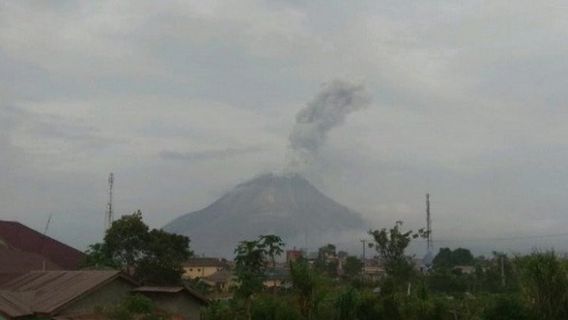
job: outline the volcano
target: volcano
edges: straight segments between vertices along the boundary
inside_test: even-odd
[[[183,215],[173,220],[164,227],[166,231],[190,236],[192,249],[198,254],[231,257],[233,250],[239,241],[256,239],[260,234],[277,234],[290,246],[315,248],[326,243],[339,243],[341,238],[365,231],[365,222],[359,214],[338,203],[321,192],[302,176],[296,174],[290,175],[264,174],[237,186],[204,209]]]

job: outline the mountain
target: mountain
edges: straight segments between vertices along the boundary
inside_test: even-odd
[[[275,234],[281,236],[289,246],[303,247],[306,243],[309,248],[315,248],[328,242],[339,243],[341,239],[365,230],[365,224],[360,215],[323,194],[307,180],[299,175],[287,175],[265,174],[239,185],[204,209],[178,217],[165,226],[163,230],[189,236],[191,240],[191,246],[195,253],[219,256],[231,257],[233,250],[239,241],[255,239],[260,234]]]

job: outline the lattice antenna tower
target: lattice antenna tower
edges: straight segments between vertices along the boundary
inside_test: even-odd
[[[105,226],[108,230],[111,226],[114,218],[113,215],[113,192],[114,176],[112,172],[109,174],[108,181],[108,193],[109,199],[107,205],[107,209],[105,219]]]

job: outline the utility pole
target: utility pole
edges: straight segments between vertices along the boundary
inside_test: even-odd
[[[365,264],[366,256],[366,249],[367,241],[366,239],[363,239],[359,241],[362,243],[362,256],[363,264]]]
[[[500,255],[500,261],[501,277],[501,281],[502,287],[505,287],[506,283],[505,275],[504,264],[504,254]]]
[[[113,190],[114,176],[112,172],[111,172],[108,179],[108,183],[109,191],[108,189],[109,200],[107,204],[107,209],[105,222],[105,226],[107,230],[111,227],[113,220],[113,202],[112,204],[113,198]]]
[[[430,207],[430,195],[428,192],[426,195],[426,207],[427,237],[427,250],[429,254],[433,251],[432,230],[432,225]]]

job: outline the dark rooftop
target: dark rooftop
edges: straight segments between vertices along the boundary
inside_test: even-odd
[[[68,270],[74,270],[79,268],[80,264],[84,257],[82,252],[32,229],[18,222],[0,220],[0,246],[16,249],[21,251],[36,254],[46,258],[56,265]]]

